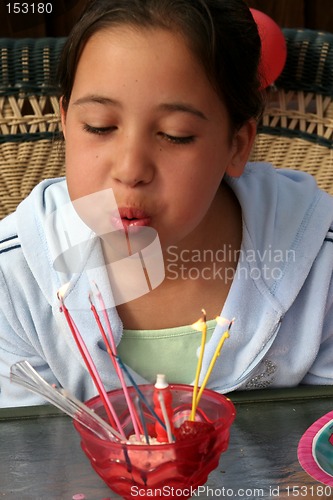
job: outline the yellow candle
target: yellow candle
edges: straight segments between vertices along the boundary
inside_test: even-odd
[[[234,318],[229,324],[228,328],[223,334],[218,344],[207,371],[199,391],[197,395],[196,400],[195,407],[199,406],[198,405],[203,392],[206,386],[216,361],[221,351],[225,341],[230,336],[229,332],[232,325],[234,321]],[[220,318],[216,318],[219,323]]]
[[[207,331],[206,318],[206,311],[202,308],[203,317],[198,321],[191,326],[195,329],[202,332],[201,346],[200,351],[197,367],[194,385],[193,391],[192,402],[191,414],[189,420],[194,422],[197,404],[197,400],[198,386],[204,352],[206,340]]]

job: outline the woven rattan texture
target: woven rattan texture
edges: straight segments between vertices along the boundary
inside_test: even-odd
[[[25,198],[37,183],[46,178],[64,175],[64,153],[60,139],[61,129],[59,110],[59,93],[56,81],[56,69],[65,38],[43,38],[38,39],[0,39],[0,218],[12,212],[20,201]],[[288,53],[286,66],[276,85],[268,94],[268,101],[251,159],[261,161],[271,161],[276,167],[299,169],[310,173],[315,177],[320,187],[333,194],[333,108],[332,104],[333,88],[333,35],[309,30],[285,29]]]
[[[299,30],[287,29],[283,31],[286,37],[288,53],[286,65],[282,74],[276,84],[276,88],[270,89],[267,98],[267,104],[251,159],[261,161],[269,161],[279,168],[289,168],[303,170],[313,175],[321,188],[333,194],[333,40],[333,35],[328,33],[322,33],[310,30]]]
[[[30,140],[35,140],[47,132],[53,134],[60,132],[60,124],[59,101],[57,96],[45,96],[25,95],[21,92],[16,96],[11,95],[7,96],[0,96],[0,131],[2,135],[0,138],[0,142],[11,140],[15,141]],[[14,137],[7,137],[12,135]]]
[[[30,192],[41,180],[49,178],[58,177],[64,174],[63,148],[62,143],[50,140],[41,140],[37,141],[17,142],[17,141],[0,144],[0,218],[14,211],[19,202],[25,198]]]
[[[61,128],[59,108],[59,91],[56,81],[56,69],[65,38],[42,38],[40,39],[0,39],[0,196],[0,218],[14,211],[18,203],[28,195],[35,185],[45,178],[64,176],[64,155],[61,139]]]
[[[32,95],[52,95],[57,93],[56,73],[58,62],[66,38],[60,38],[20,39],[12,39],[4,38],[0,39],[0,92],[6,95],[17,95],[21,92]]]

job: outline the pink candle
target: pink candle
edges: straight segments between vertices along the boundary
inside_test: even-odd
[[[94,383],[100,396],[104,406],[111,425],[118,428],[118,430],[125,440],[126,437],[112,405],[109,400],[106,392],[97,370],[88,350],[80,333],[63,301],[62,295],[58,292],[58,296],[61,306],[61,310],[64,314],[71,332]]]
[[[140,432],[138,427],[138,423],[139,418],[135,411],[134,405],[129,395],[128,389],[126,383],[124,379],[123,373],[119,365],[114,356],[118,355],[117,354],[117,348],[114,339],[113,333],[109,319],[106,310],[105,303],[103,299],[102,295],[98,288],[95,282],[95,286],[97,290],[97,296],[99,300],[108,331],[109,339],[107,337],[104,330],[95,307],[91,302],[92,309],[101,332],[108,351],[111,356],[111,358],[120,381],[128,407],[130,415],[132,420],[133,426],[134,431],[137,439],[140,440]]]

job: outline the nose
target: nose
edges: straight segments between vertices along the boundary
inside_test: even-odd
[[[134,187],[138,185],[143,185],[148,184],[152,181],[154,174],[154,163],[152,157],[151,150],[145,140],[138,134],[128,134],[119,142],[116,156],[113,160],[112,175],[113,179],[129,187]]]

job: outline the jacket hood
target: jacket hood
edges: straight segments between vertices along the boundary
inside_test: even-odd
[[[260,274],[260,283],[281,306],[284,311],[288,309],[298,294],[321,248],[333,220],[333,198],[325,192],[319,190],[313,177],[303,172],[284,169],[275,169],[268,163],[249,163],[241,177],[237,178],[228,177],[225,179],[236,195],[242,208],[243,224],[242,257],[250,267],[254,278]]]

